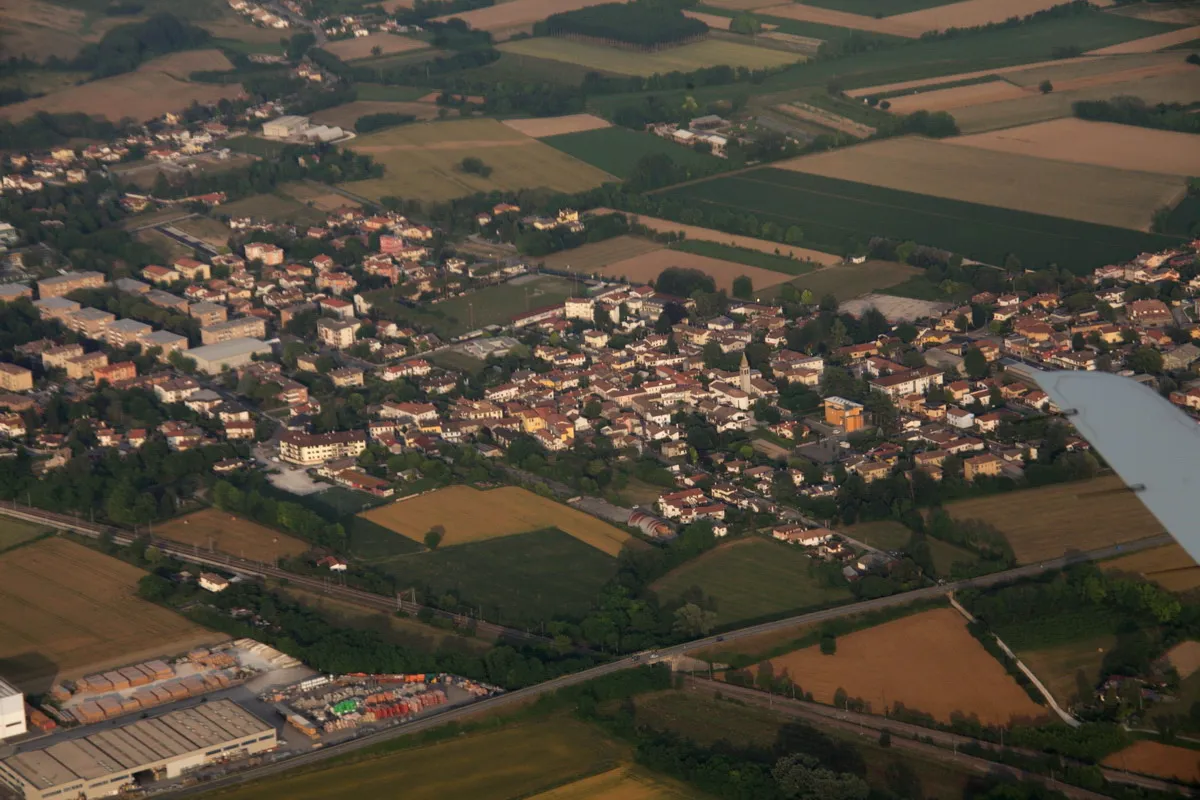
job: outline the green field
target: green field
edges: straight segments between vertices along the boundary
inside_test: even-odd
[[[222,145],[234,151],[262,157],[278,157],[287,145],[282,142],[268,140],[252,134],[244,134],[223,140]]]
[[[425,548],[420,543],[396,533],[364,517],[360,516],[355,512],[354,516],[348,517],[344,523],[348,535],[349,551],[355,558],[369,561],[422,552]]]
[[[876,235],[950,250],[983,262],[999,265],[1014,251],[1026,267],[1044,267],[1052,263],[1080,274],[1105,264],[1131,259],[1141,252],[1161,250],[1179,243],[1178,239],[1119,228],[900,191],[864,184],[766,167],[705,180],[662,192],[659,196],[703,208],[708,214],[754,214],[760,223],[768,220],[782,226],[799,225],[804,232],[806,246],[833,252],[844,252],[864,245]]]
[[[376,560],[375,565],[397,578],[400,590],[415,586],[421,596],[439,598],[446,593],[453,593],[461,601],[482,610],[484,618],[510,625],[532,625],[561,616],[580,617],[592,607],[600,589],[615,573],[617,560],[557,529],[547,529],[465,544],[437,550]]]
[[[808,289],[818,298],[830,293],[840,301],[852,299],[868,292],[881,291],[907,280],[918,274],[918,269],[898,262],[872,261],[859,264],[844,263],[815,270],[791,281],[764,289],[761,293],[765,298],[775,297],[782,286],[790,284],[801,290]]]
[[[50,530],[49,526],[29,522],[6,516],[0,516],[0,552],[7,551],[39,537]]]
[[[816,267],[811,263],[780,255],[708,241],[685,239],[670,245],[671,249],[703,256],[720,259],[791,275],[802,275],[812,271]],[[780,245],[781,251],[788,249],[788,245]]]
[[[856,36],[862,36],[862,32],[847,28],[756,13],[755,16],[763,23],[775,26],[773,30],[781,32],[835,43]],[[742,12],[732,9],[700,4],[694,10],[704,13],[732,18],[736,17]],[[901,37],[884,34],[870,33],[869,37],[893,43],[908,41],[905,37]]]
[[[881,294],[939,302],[966,302],[974,292],[973,288],[968,284],[956,284],[961,287],[951,294],[947,295],[939,285],[934,283],[923,274],[914,276],[906,281],[880,290]]]
[[[953,3],[959,0],[888,0],[884,2],[877,0],[811,0],[805,4],[868,17],[888,17]]]
[[[363,101],[409,102],[418,100],[431,92],[430,87],[397,86],[369,83],[355,83],[356,100]]]
[[[368,298],[386,318],[431,329],[440,336],[455,336],[487,325],[508,323],[518,314],[561,303],[574,294],[575,285],[571,280],[549,275],[540,275],[530,279],[491,286],[469,294],[434,304],[422,304],[420,308],[414,308],[391,301],[391,289],[367,293]]]
[[[511,81],[545,83],[578,87],[590,72],[606,72],[575,64],[511,52],[501,52],[499,59],[485,66],[456,73],[456,76],[466,81]]]
[[[784,66],[802,60],[803,56],[796,53],[759,47],[725,40],[711,39],[664,49],[653,53],[642,53],[556,37],[537,37],[508,42],[498,47],[503,52],[573,64],[591,70],[646,77],[673,72],[688,72],[717,65],[760,69]]]
[[[728,161],[702,153],[652,134],[621,127],[610,127],[575,133],[546,137],[539,141],[624,180],[631,175],[638,161],[648,155],[666,154],[677,165],[689,169],[689,177],[702,177],[728,168]]]
[[[248,197],[216,207],[213,213],[217,216],[239,217],[246,216],[274,222],[311,225],[320,223],[326,218],[325,214],[291,198],[275,194],[263,194]]]
[[[809,574],[812,561],[796,547],[756,537],[738,541],[718,548],[677,568],[656,582],[652,588],[664,602],[674,601],[693,586],[699,586],[706,596],[716,601],[717,626],[728,626],[734,623],[782,615],[786,613],[833,605],[852,599],[849,589],[845,585],[833,588],[822,585],[820,579]]]
[[[1048,688],[1057,701],[1064,704],[1088,697],[1098,681],[1104,656],[1116,642],[1116,637],[1110,634],[1100,634],[1064,644],[1041,648],[1016,650],[1018,656]]]
[[[403,798],[407,800],[518,800],[618,766],[629,758],[627,747],[604,736],[599,729],[564,716],[457,737],[443,742],[305,772],[292,773],[209,795],[229,800],[350,800],[354,798]]]

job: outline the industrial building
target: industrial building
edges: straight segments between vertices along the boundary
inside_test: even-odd
[[[58,742],[42,748],[30,750],[0,760],[0,781],[13,787],[26,800],[54,800],[111,796],[130,786],[143,785],[156,780],[177,778],[187,771],[217,761],[250,755],[273,749],[277,744],[275,728],[229,700],[219,700],[118,727],[102,729],[88,736]]]
[[[271,346],[264,341],[253,338],[237,338],[215,344],[209,344],[183,351],[182,355],[195,361],[198,369],[209,374],[219,374],[225,366],[231,369],[252,362],[254,354],[271,354]]]
[[[262,134],[265,138],[286,140],[332,142],[346,137],[347,133],[341,127],[322,125],[314,125],[308,117],[289,115],[274,119],[262,125]]]
[[[21,735],[27,732],[24,707],[24,697],[21,691],[0,678],[0,741]]]

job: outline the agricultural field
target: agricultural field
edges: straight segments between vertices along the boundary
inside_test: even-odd
[[[651,587],[664,602],[676,600],[695,585],[716,603],[717,626],[723,626],[805,610],[834,605],[850,600],[852,596],[846,586],[828,587],[808,572],[813,562],[798,549],[785,544],[756,537],[725,544],[677,568],[654,583]]]
[[[580,541],[610,556],[615,556],[633,539],[631,535],[590,515],[518,487],[503,487],[482,492],[469,486],[457,485],[374,509],[361,514],[367,519],[417,542],[422,542],[425,535],[433,526],[439,525],[446,529],[441,548],[488,540],[551,527],[560,529]]]
[[[719,243],[733,247],[754,250],[769,254],[782,253],[801,260],[808,261],[824,266],[831,266],[841,263],[841,257],[829,253],[786,245],[767,240],[727,233],[713,229],[683,224],[653,217],[630,214],[631,220],[656,232],[663,233],[668,232],[682,234],[686,239]],[[601,214],[610,212],[610,209],[598,208],[591,213]]]
[[[623,765],[630,756],[627,746],[605,737],[598,729],[564,715],[543,720],[507,726],[503,729],[457,736],[446,741],[394,752],[369,759],[298,774],[288,774],[213,794],[222,800],[272,800],[283,797],[293,800],[338,800],[349,797],[377,798],[394,797],[402,780],[404,800],[512,800],[531,798]],[[645,800],[660,800],[652,794]]]
[[[768,5],[754,9],[755,13],[769,17],[831,26],[913,39],[918,38],[923,31],[919,26],[897,22],[887,18],[876,18],[872,15],[864,15],[811,5],[796,3],[785,3],[778,5]]]
[[[1048,689],[1053,697],[1061,704],[1066,705],[1080,699],[1091,699],[1093,689],[1099,682],[1102,664],[1106,654],[1117,642],[1117,637],[1110,633],[1100,633],[1074,641],[1047,647],[1016,650],[1017,655]]]
[[[809,262],[797,260],[784,254],[768,254],[758,250],[746,249],[714,242],[691,240],[685,240],[670,244],[670,249],[695,255],[721,259],[794,276],[804,274],[813,270],[816,266]],[[788,247],[784,245],[779,249],[784,250]]]
[[[215,508],[208,508],[169,521],[156,529],[156,534],[160,537],[205,550],[209,549],[261,562],[274,563],[277,559],[301,554],[309,549],[309,545],[301,540],[286,535],[266,527]]]
[[[437,118],[437,105],[417,102],[401,102],[356,100],[352,102],[314,112],[310,118],[317,123],[341,127],[346,130],[353,130],[358,119],[366,115],[389,113],[412,115],[418,120],[427,121]]]
[[[1059,4],[1058,0],[963,0],[959,2],[939,5],[888,17],[887,21],[925,31],[944,30],[948,28],[968,28],[993,23],[1002,22],[1011,17],[1023,17],[1052,7]],[[1092,4],[1101,7],[1112,5],[1112,0],[1098,0]]]
[[[1153,52],[1200,39],[1200,26],[1193,26],[1108,46],[1091,51],[1089,55],[1120,55]]]
[[[1175,203],[1187,190],[1183,175],[1155,175],[1081,163],[1071,163],[978,148],[959,148],[921,137],[904,137],[879,141],[777,163],[778,168],[948,199],[1137,230],[1148,230],[1154,210]]]
[[[175,53],[145,62],[136,71],[91,82],[0,108],[0,119],[20,120],[42,111],[53,113],[80,112],[109,118],[113,122],[127,116],[143,122],[167,112],[185,109],[194,102],[209,104],[224,98],[233,99],[243,92],[241,85],[196,83],[187,80],[192,71],[232,69],[232,65],[220,51],[211,49]]]
[[[477,192],[503,191],[544,187],[563,192],[583,191],[612,179],[608,174],[564,154],[493,119],[472,119],[402,126],[376,132],[357,138],[350,149],[371,156],[385,167],[385,177],[346,184],[350,191],[375,199],[389,195],[426,200],[446,200]],[[494,171],[487,177],[464,172],[459,165],[465,157],[478,157]]]
[[[400,591],[415,587],[419,597],[444,598],[447,594],[480,611],[484,618],[509,625],[533,626],[558,617],[580,618],[592,608],[601,589],[616,573],[617,559],[581,540],[558,529],[548,528],[453,546],[440,547],[436,550],[373,560],[371,564],[394,577]]]
[[[1107,757],[1102,763],[1106,766],[1127,771],[1188,783],[1200,782],[1200,751],[1142,739],[1129,747]]]
[[[1133,126],[1068,118],[998,131],[948,139],[946,143],[1056,160],[1090,164],[1124,170],[1134,170],[1172,175],[1200,175],[1200,143],[1195,135]]]
[[[364,37],[357,37],[330,42],[322,46],[322,49],[347,62],[369,58],[416,51],[428,48],[429,44],[421,40],[384,32],[376,32]],[[379,53],[374,52],[378,48]]]
[[[502,120],[505,124],[524,135],[540,139],[556,136],[575,134],[593,130],[610,128],[612,123],[590,114],[574,114],[557,117],[514,119]]]
[[[552,14],[581,9],[600,4],[609,0],[510,0],[510,1],[466,12],[438,17],[433,21],[445,22],[455,18],[463,20],[473,28],[492,32],[498,40],[522,28],[527,29],[534,23],[544,19]]]
[[[1200,567],[1177,542],[1165,546],[1127,555],[1104,563],[1103,567],[1106,571],[1133,573],[1158,584],[1169,591],[1180,593],[1189,592],[1200,587]]]
[[[783,66],[805,60],[801,54],[724,40],[708,39],[651,52],[639,52],[557,37],[538,37],[511,41],[498,47],[503,52],[575,64],[594,70],[624,75],[649,76],[674,72],[689,72],[715,65],[763,69]]]
[[[1060,484],[950,503],[945,507],[948,514],[959,519],[978,519],[993,525],[1005,534],[1019,563],[1029,564],[1075,551],[1085,552],[1162,534],[1162,527],[1133,493],[1125,489],[1120,479],[1114,475],[1084,481]],[[1012,513],[1015,506],[1020,508],[1020,514]]]
[[[1027,267],[1040,267],[1052,263],[1073,271],[1084,271],[1147,251],[1175,245],[1178,240],[1137,231],[944,198],[770,167],[711,178],[661,192],[658,196],[704,208],[707,212],[724,211],[755,215],[759,223],[769,221],[782,226],[798,225],[804,232],[806,244],[837,251],[864,245],[872,236],[886,236],[944,248],[987,263],[1000,264],[1014,251]],[[819,270],[800,280],[823,274]]]
[[[320,212],[328,212],[342,207],[359,208],[359,204],[336,192],[324,184],[297,181],[278,185],[277,191],[287,198],[299,202]]]
[[[48,532],[52,529],[45,525],[26,521],[6,516],[0,516],[0,553],[16,548]]]
[[[905,550],[910,542],[912,534],[908,528],[896,521],[887,520],[855,524],[844,530],[846,535],[864,543],[883,550]],[[926,537],[926,542],[929,547],[935,570],[939,576],[949,576],[954,565],[958,563],[974,564],[979,560],[977,555],[966,549],[931,537]]]
[[[830,293],[840,301],[850,300],[875,291],[885,291],[894,286],[921,274],[921,270],[906,264],[886,261],[870,260],[861,264],[844,263],[821,268],[788,282],[800,290],[808,289],[818,298]],[[763,294],[769,296],[777,295],[779,287],[773,287]]]
[[[447,300],[415,308],[391,301],[390,289],[367,293],[368,299],[396,320],[428,327],[444,338],[460,335],[472,329],[494,324],[506,324],[519,314],[553,305],[558,305],[575,294],[576,286],[572,280],[551,275],[533,275],[520,278]]]
[[[1167,659],[1179,675],[1181,680],[1185,680],[1200,670],[1200,641],[1188,640],[1173,647],[1165,654]]]
[[[775,675],[791,675],[799,688],[812,693],[816,701],[829,704],[840,687],[850,696],[867,701],[872,713],[880,714],[898,701],[906,707],[928,713],[947,723],[953,714],[976,715],[984,725],[1002,725],[1044,717],[1044,709],[1033,702],[1004,669],[967,631],[965,620],[953,609],[934,609],[838,637],[836,654],[824,656],[817,645],[770,660]],[[972,675],[970,682],[961,680],[962,675]]]
[[[712,277],[718,289],[731,290],[733,281],[740,276],[749,277],[756,291],[784,282],[788,276],[776,271],[749,266],[730,261],[667,249],[662,249],[614,263],[594,272],[602,276],[627,280],[636,283],[646,283],[657,278],[666,268],[679,267],[696,269]]]
[[[1029,97],[1030,91],[1006,80],[997,77],[985,82],[976,82],[893,97],[888,99],[890,105],[889,112],[896,114],[909,114],[919,110],[934,111],[955,111],[960,108]]]
[[[622,766],[600,774],[585,778],[533,796],[530,800],[640,800],[687,800],[696,798],[695,789],[666,778],[655,775],[646,770],[629,766]]]
[[[714,156],[701,153],[649,133],[636,131],[622,127],[605,128],[547,137],[542,142],[571,156],[619,178],[627,178],[632,174],[639,160],[649,155],[666,154],[678,166],[688,169],[691,176],[707,175],[727,168],[727,162]]]
[[[311,225],[323,222],[326,215],[294,199],[283,194],[284,190],[280,189],[280,193],[255,195],[218,206],[213,213],[223,217],[251,217],[273,222]]]
[[[0,673],[28,692],[42,692],[56,679],[71,677],[148,658],[179,653],[198,645],[219,641],[226,637],[198,626],[168,610],[135,597],[137,581],[145,574],[141,570],[65,539],[49,538],[0,556]]]
[[[664,246],[650,240],[632,236],[618,236],[604,241],[586,244],[579,247],[554,253],[545,257],[541,260],[548,268],[558,270],[568,270],[581,275],[587,275],[602,269],[611,264],[662,250]]]
[[[86,44],[98,41],[108,30],[131,21],[128,17],[90,15],[83,11],[40,0],[0,0],[0,19],[4,23],[0,30],[0,51],[7,57],[25,56],[38,61],[54,56],[64,59],[72,59]]]
[[[889,0],[883,8],[878,0],[806,0],[805,5],[837,10],[845,12],[874,18],[878,15],[887,18],[955,3],[955,0]]]
[[[357,100],[362,101],[405,102],[414,102],[429,94],[428,87],[398,86],[370,83],[359,83],[355,82]]]

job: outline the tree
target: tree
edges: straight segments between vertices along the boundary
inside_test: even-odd
[[[840,773],[823,766],[816,757],[803,753],[797,753],[780,759],[772,771],[772,775],[784,796],[798,800],[866,800],[870,792],[868,784],[852,773]]]
[[[735,16],[730,24],[730,32],[746,35],[754,35],[761,31],[762,25],[758,18],[755,15],[745,12]]]
[[[813,305],[815,298],[813,292],[809,289],[805,288],[800,295],[800,302],[804,305]]]
[[[376,45],[371,48],[371,55],[377,57],[382,56],[382,46]]]
[[[734,278],[732,285],[732,296],[745,300],[750,300],[753,296],[753,290],[752,281],[750,277],[744,275]]]
[[[673,629],[677,633],[690,638],[706,635],[711,631],[716,621],[716,616],[715,612],[704,609],[693,603],[687,603],[675,611]]]
[[[424,535],[424,544],[431,550],[436,550],[440,544],[444,537],[445,530],[443,526],[439,525],[435,525]]]
[[[1052,82],[1048,79],[1042,81],[1039,85],[1039,91],[1043,94],[1048,94],[1052,92],[1054,88]]]
[[[1126,359],[1126,366],[1138,373],[1157,374],[1163,372],[1163,355],[1158,351],[1149,347],[1140,347]]]
[[[978,347],[973,347],[968,349],[964,356],[964,366],[969,377],[977,380],[987,377],[989,370],[989,364],[986,357]]]
[[[830,634],[822,636],[820,640],[820,652],[825,655],[835,655],[837,647],[836,642],[836,637]]]

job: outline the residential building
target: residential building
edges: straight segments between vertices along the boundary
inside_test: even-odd
[[[295,432],[287,432],[281,435],[279,441],[279,452],[281,460],[303,466],[315,466],[336,458],[357,457],[365,450],[368,438],[365,431],[344,431],[322,434],[310,434]]]
[[[121,348],[133,344],[140,344],[143,339],[154,331],[153,326],[131,319],[117,319],[109,324],[104,332],[104,338],[113,348]]]
[[[357,332],[362,324],[356,320],[337,320],[326,318],[318,319],[317,328],[318,336],[322,342],[331,347],[338,349],[346,349],[353,346]]]
[[[98,384],[102,381],[106,381],[111,384],[137,377],[137,372],[135,364],[130,361],[124,361],[111,364],[93,370],[93,378]]]
[[[63,296],[79,289],[104,287],[105,277],[102,273],[94,271],[83,271],[81,272],[72,272],[62,275],[44,279],[37,282],[39,298],[46,298]]]
[[[862,404],[837,396],[829,396],[824,399],[824,417],[827,424],[840,428],[846,433],[851,433],[863,429],[865,425],[864,412],[865,408]]]
[[[206,572],[202,572],[199,576],[199,585],[204,589],[211,592],[216,593],[223,591],[229,587],[230,583],[227,579],[214,573]]]
[[[33,386],[33,378],[31,370],[9,363],[0,363],[0,389],[12,392],[20,392],[32,390]],[[4,732],[0,730],[0,736]]]
[[[244,248],[244,255],[247,261],[261,261],[264,266],[278,266],[284,262],[284,250],[273,244],[255,242],[246,244]]]
[[[67,359],[64,365],[68,379],[77,380],[90,378],[95,370],[108,364],[108,359],[105,353],[97,351]]]
[[[237,339],[254,338],[262,339],[266,334],[266,325],[263,319],[253,316],[246,316],[219,322],[201,329],[201,340],[204,345],[216,344]]]
[[[210,327],[227,320],[228,310],[226,306],[216,303],[203,301],[191,304],[188,308],[189,315],[198,320],[201,327]]]
[[[963,463],[964,473],[964,478],[969,481],[981,476],[997,476],[1001,474],[1004,464],[1004,460],[990,453],[986,453],[981,455],[965,459]]]

